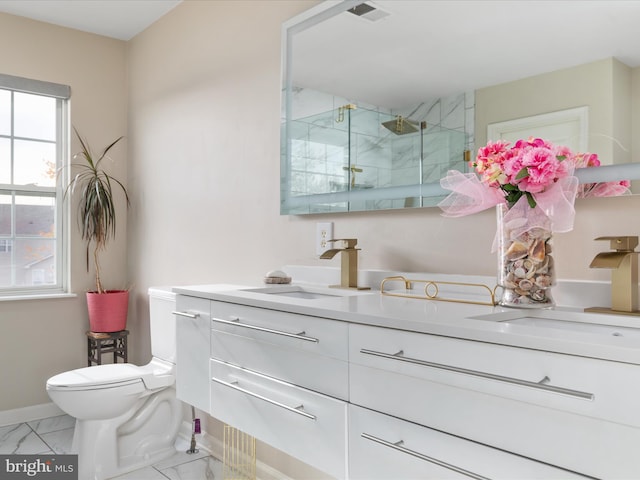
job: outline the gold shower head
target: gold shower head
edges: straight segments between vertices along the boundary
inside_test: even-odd
[[[401,116],[397,116],[395,120],[392,120],[382,123],[383,126],[392,132],[397,135],[401,135],[418,132],[418,124],[415,122],[405,118]]]

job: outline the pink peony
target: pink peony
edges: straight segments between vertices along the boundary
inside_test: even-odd
[[[622,181],[617,181],[594,183],[580,185],[578,191],[577,195],[579,198],[594,197],[604,197],[624,195],[630,193],[629,188],[631,184],[627,179]]]
[[[580,168],[595,167],[600,166],[600,162],[597,154],[589,153],[578,153],[572,158],[575,168]]]
[[[518,198],[527,193],[530,205],[535,206],[535,199],[530,195],[542,192],[560,179],[571,174],[573,167],[572,160],[574,156],[569,148],[555,145],[542,139],[533,137],[526,140],[519,140],[512,146],[506,141],[488,142],[486,146],[479,149],[476,160],[472,164],[483,183],[490,187],[503,189],[508,204],[513,204]]]
[[[546,187],[550,186],[567,173],[565,169],[561,167],[561,162],[551,150],[545,147],[535,147],[525,152],[522,158],[522,164],[527,170],[528,174],[519,180],[516,177],[515,181],[521,191],[533,193],[538,193],[544,191]]]

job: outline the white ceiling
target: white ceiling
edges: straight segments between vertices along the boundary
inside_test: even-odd
[[[129,40],[146,28],[179,4],[183,0],[0,0],[0,12],[21,16],[49,23],[123,40]]]
[[[613,57],[632,67],[640,66],[640,0],[402,0],[369,0],[368,3],[391,14],[379,21],[373,22],[345,12],[295,35],[293,60],[294,84],[391,108],[415,103],[416,99],[435,98]]]
[[[392,14],[376,23],[345,13],[296,35],[294,61],[295,80],[297,84],[385,106],[409,104],[416,98],[429,98],[425,92],[442,96],[593,61],[613,56],[633,67],[640,66],[640,0],[421,0],[369,0],[372,4]],[[123,40],[129,40],[178,5],[183,0],[0,0],[0,11]]]

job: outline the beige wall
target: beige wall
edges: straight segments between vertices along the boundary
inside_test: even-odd
[[[599,61],[476,90],[476,145],[480,146],[486,144],[487,126],[492,123],[516,119],[583,106],[589,106],[588,132],[588,151],[598,152],[603,163],[625,163],[631,160],[631,113],[630,108],[632,95],[631,84],[632,71],[628,66],[613,58]]]
[[[0,13],[0,73],[71,85],[71,118],[73,123],[96,149],[105,146],[120,135],[126,134],[126,43]],[[84,261],[84,250],[74,220],[71,226],[71,269],[72,289],[79,295],[72,299],[21,301],[0,301],[0,383],[4,386],[0,395],[0,411],[50,402],[45,390],[46,379],[56,373],[86,365],[86,340],[84,333],[88,328],[84,292],[92,288],[92,273],[87,274]],[[104,283],[114,288],[126,285],[126,217],[122,215],[118,238],[104,260]],[[126,144],[113,149],[113,157],[118,160],[112,171],[117,177],[126,181]],[[72,152],[80,151],[75,140],[72,144]]]
[[[631,110],[632,144],[632,152],[640,152],[640,129],[640,67],[639,67],[632,70],[632,75],[631,79],[633,96],[632,95]],[[636,156],[633,161],[640,161]]]

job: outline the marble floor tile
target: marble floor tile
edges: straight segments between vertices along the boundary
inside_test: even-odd
[[[71,450],[74,433],[75,428],[68,428],[47,433],[40,434],[39,436],[56,454],[67,454],[71,453]]]
[[[43,434],[75,427],[75,418],[68,415],[63,415],[59,416],[33,421],[26,423],[38,434]]]
[[[28,425],[23,423],[15,425],[0,427],[0,453],[5,454],[37,454],[47,452],[52,449],[34,433]]]
[[[65,454],[70,453],[75,426],[75,419],[67,415],[63,415],[30,422],[0,427],[0,454]],[[202,449],[196,454],[186,454],[190,446],[190,441],[179,437],[175,443],[176,453],[170,457],[155,464],[114,478],[113,480],[221,480],[223,476],[223,463],[211,456],[208,452]]]
[[[204,450],[200,449],[198,453],[191,454],[187,454],[186,451],[189,447],[189,443],[179,438],[176,444],[176,453],[172,456],[154,464],[155,469],[161,470],[178,465],[186,463],[209,456],[209,453]]]
[[[130,472],[113,478],[109,480],[167,480],[167,477],[151,466]]]
[[[212,457],[207,457],[195,460],[159,471],[171,480],[194,480],[192,479],[204,480],[223,479],[223,463]]]

